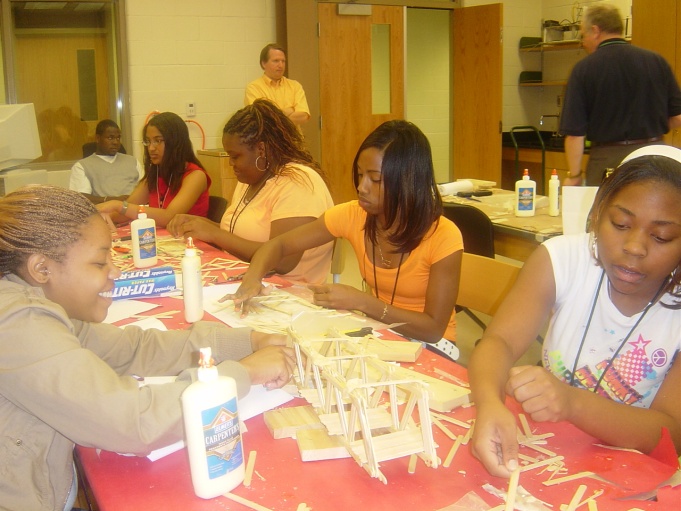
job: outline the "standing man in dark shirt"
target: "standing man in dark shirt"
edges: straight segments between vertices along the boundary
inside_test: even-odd
[[[565,151],[569,172],[564,185],[582,185],[581,161],[584,151],[585,137],[591,141],[589,161],[586,171],[586,185],[599,186],[605,169],[617,167],[624,157],[639,147],[659,142],[662,136],[671,129],[681,127],[681,90],[667,61],[660,54],[628,44],[624,39],[622,18],[616,7],[608,4],[595,4],[588,7],[581,26],[582,43],[589,55],[575,65],[569,78],[559,132],[565,136]]]

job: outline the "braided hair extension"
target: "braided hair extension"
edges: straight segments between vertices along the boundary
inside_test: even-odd
[[[45,185],[28,185],[0,198],[0,276],[11,273],[16,274],[25,260],[32,254],[42,254],[58,262],[62,262],[68,248],[82,237],[82,228],[97,211],[93,204],[79,193],[60,187]]]
[[[259,142],[264,142],[267,159],[273,162],[272,168],[274,175],[290,175],[295,178],[295,171],[286,165],[290,163],[302,164],[315,170],[322,178],[328,186],[327,178],[319,165],[305,146],[302,135],[294,123],[271,101],[264,99],[257,99],[251,104],[239,110],[232,116],[224,127],[223,134],[240,136],[241,142],[253,150]]]

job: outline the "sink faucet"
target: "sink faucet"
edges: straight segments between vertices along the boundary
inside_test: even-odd
[[[557,125],[559,125],[560,121],[560,114],[545,114],[540,116],[539,125],[542,126],[544,125],[544,119],[547,118],[556,118],[557,120]],[[553,134],[554,136],[557,135],[557,131],[554,131]]]

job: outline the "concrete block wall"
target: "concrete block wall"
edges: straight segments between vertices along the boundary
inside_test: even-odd
[[[157,110],[175,112],[184,119],[191,119],[199,123],[205,132],[205,149],[221,148],[221,134],[225,123],[234,112],[243,106],[244,91],[247,83],[260,75],[259,54],[264,45],[276,39],[274,0],[126,0],[126,11],[133,146],[132,150],[137,158],[142,159],[141,133],[145,121],[150,113]],[[191,122],[189,128],[195,151],[202,148],[201,130]],[[189,101],[196,104],[196,114],[193,118],[186,115],[186,105]]]

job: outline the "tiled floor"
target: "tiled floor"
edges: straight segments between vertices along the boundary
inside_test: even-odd
[[[482,331],[480,327],[468,316],[463,312],[457,313],[457,345],[460,351],[460,357],[458,362],[465,367],[467,364],[476,341],[481,337]],[[351,285],[355,287],[361,288],[361,278],[357,261],[350,245],[343,239],[343,266],[340,278],[340,283]],[[539,342],[535,342],[532,346],[515,365],[535,365],[541,358],[541,348]],[[489,316],[479,314],[475,314],[482,319],[486,324],[489,320]]]

